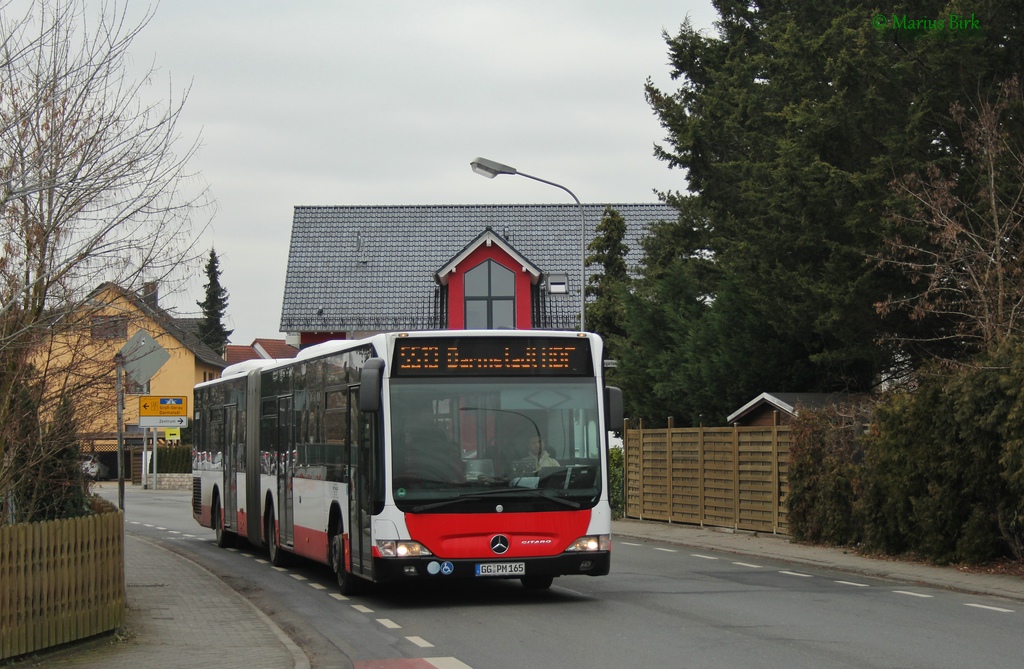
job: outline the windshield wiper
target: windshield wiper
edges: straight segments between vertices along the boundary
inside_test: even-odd
[[[452,498],[432,503],[420,505],[412,508],[410,512],[417,513],[442,507],[464,501],[480,500],[490,496],[501,495],[514,495],[518,496],[529,495],[556,502],[574,509],[582,508],[580,503],[549,494],[533,488],[518,488],[515,487],[464,493]]]

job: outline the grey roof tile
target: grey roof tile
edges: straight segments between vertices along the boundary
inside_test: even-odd
[[[579,210],[575,204],[521,205],[299,206],[295,207],[280,325],[282,332],[431,329],[439,326],[434,315],[435,290],[434,273],[489,226],[544,273],[563,272],[569,276],[569,294],[548,296],[546,302],[548,327],[573,330],[578,324],[581,251]],[[631,248],[626,261],[631,268],[639,264],[642,254],[640,239],[654,221],[675,219],[676,211],[663,204],[611,204],[627,222],[626,244]],[[583,206],[589,243],[605,209],[605,204],[588,204]]]

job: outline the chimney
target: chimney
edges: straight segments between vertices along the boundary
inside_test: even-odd
[[[141,296],[144,303],[154,309],[158,309],[158,281],[151,281],[143,284],[142,292]]]

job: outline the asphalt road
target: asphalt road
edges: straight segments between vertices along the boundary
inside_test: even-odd
[[[656,543],[615,539],[612,574],[606,577],[562,577],[549,591],[527,592],[515,581],[446,582],[428,587],[387,587],[353,599],[342,599],[327,568],[303,561],[282,571],[272,568],[258,552],[247,548],[226,550],[215,547],[212,532],[192,521],[188,491],[127,491],[126,530],[149,537],[209,568],[262,609],[305,650],[314,667],[340,667],[351,661],[388,657],[454,656],[467,667],[497,669],[559,666],[593,669],[633,667],[882,668],[1021,667],[1024,648],[1020,614],[1007,614],[1005,601],[883,580]]]

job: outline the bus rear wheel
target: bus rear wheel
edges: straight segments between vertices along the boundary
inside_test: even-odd
[[[280,546],[276,527],[274,511],[271,507],[266,514],[266,535],[268,550],[268,554],[271,564],[276,567],[281,567],[286,566],[287,558],[285,553]]]
[[[218,547],[225,548],[230,547],[234,545],[234,535],[223,528],[223,519],[220,506],[219,498],[215,496],[212,511],[212,521],[215,531],[216,543]]]

